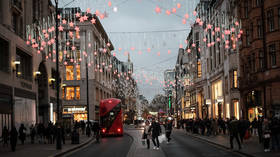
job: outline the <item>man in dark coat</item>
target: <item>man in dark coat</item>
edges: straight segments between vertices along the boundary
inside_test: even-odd
[[[238,134],[239,132],[238,128],[239,126],[239,121],[234,118],[236,117],[232,117],[230,123],[229,122],[229,127],[230,141],[231,149],[233,149],[233,142],[234,138],[235,138],[238,144],[240,150],[241,148],[241,146]]]
[[[4,148],[6,146],[8,146],[8,142],[9,132],[6,126],[5,125],[2,131],[3,144]]]
[[[165,129],[167,141],[167,143],[169,143],[171,139],[170,137],[172,130],[172,121],[170,120],[169,119],[166,125],[165,123]]]
[[[19,129],[19,139],[20,139],[22,144],[24,144],[26,137],[26,129],[24,125],[25,124],[21,124],[20,128]]]
[[[160,150],[159,149],[159,145],[160,147],[158,137],[161,133],[161,128],[159,123],[154,120],[156,119],[153,119],[152,122],[151,126],[149,130],[149,132],[152,132],[152,140],[154,145],[154,149]]]
[[[17,142],[18,134],[18,133],[15,127],[13,126],[10,133],[10,140],[11,148],[13,152],[15,151]]]

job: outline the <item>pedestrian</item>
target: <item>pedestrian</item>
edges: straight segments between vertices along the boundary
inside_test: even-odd
[[[263,134],[264,150],[265,152],[269,152],[270,151],[270,147],[271,131],[269,126],[269,122],[267,118],[265,118],[263,122]]]
[[[151,127],[149,128],[149,132],[153,133],[152,134],[152,141],[154,145],[154,149],[155,149],[159,150],[159,146],[160,146],[158,137],[161,133],[161,128],[159,123],[155,121],[155,120],[153,117]]]
[[[82,131],[82,135],[86,134],[85,133],[86,123],[83,121],[81,121],[80,124]]]
[[[170,141],[172,139],[170,138],[172,130],[172,121],[170,120],[169,119],[166,125],[165,124],[165,129],[167,141],[167,145]]]
[[[263,121],[263,117],[262,119],[259,115],[258,122],[258,135],[260,135],[259,138],[259,143],[262,143],[263,139],[262,135],[263,135],[262,129]]]
[[[96,142],[99,143],[100,133],[100,127],[98,122],[94,122],[93,127],[92,125],[92,129],[94,133],[95,139],[96,137]]]
[[[26,129],[24,125],[25,124],[21,124],[20,128],[19,129],[19,138],[21,141],[21,143],[23,146],[26,138]]]
[[[3,147],[8,146],[8,144],[9,132],[6,126],[4,126],[2,130],[3,146]]]
[[[13,126],[10,133],[10,140],[11,148],[13,152],[15,151],[17,142],[18,134],[18,133],[15,127]]]
[[[143,139],[146,139],[147,147],[147,149],[150,149],[150,139],[152,139],[151,134],[151,132],[149,132],[150,124],[151,123],[147,120],[146,120],[143,134]]]
[[[240,150],[241,148],[241,146],[238,134],[239,133],[238,129],[239,130],[238,128],[239,124],[238,120],[235,119],[235,117],[232,117],[230,122],[229,123],[229,127],[230,141],[231,149],[233,149],[233,142],[234,138],[235,138],[238,144],[239,148]]]
[[[255,117],[254,120],[252,122],[252,135],[254,136],[258,136],[258,125],[257,120]]]
[[[280,141],[279,137],[280,133],[280,125],[279,121],[275,116],[272,120],[271,125],[271,134],[272,146],[272,150],[276,151],[280,149]]]
[[[63,125],[61,128],[61,136],[63,144],[65,144],[65,130]]]
[[[33,123],[30,128],[30,134],[31,140],[31,144],[34,144],[35,137],[36,133],[35,126],[34,128]]]

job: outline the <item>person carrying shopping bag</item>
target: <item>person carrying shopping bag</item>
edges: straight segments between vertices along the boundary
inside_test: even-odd
[[[160,136],[161,132],[161,128],[159,123],[155,121],[155,119],[153,118],[151,126],[149,129],[149,132],[153,133],[152,134],[152,141],[154,145],[154,149],[160,150],[159,149],[159,141],[158,136]]]
[[[151,123],[147,120],[145,123],[145,125],[142,139],[145,140],[146,140],[147,145],[147,149],[150,149],[150,139],[152,139],[151,132],[149,132],[150,124]]]

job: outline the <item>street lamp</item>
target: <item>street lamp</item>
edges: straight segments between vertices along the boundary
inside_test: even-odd
[[[60,107],[59,94],[60,90],[59,71],[59,57],[58,48],[59,50],[58,43],[58,32],[59,34],[58,25],[58,0],[55,0],[56,7],[55,12],[56,12],[55,16],[56,24],[56,30],[55,28],[56,34],[56,65],[56,82],[57,98],[57,116],[57,132],[56,149],[58,150],[62,149],[61,139],[61,135],[60,118]]]

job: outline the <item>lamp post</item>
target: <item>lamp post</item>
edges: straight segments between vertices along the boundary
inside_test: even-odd
[[[57,98],[57,116],[57,132],[56,149],[58,150],[62,149],[61,138],[61,132],[60,121],[61,117],[60,112],[60,104],[59,97],[60,87],[59,70],[59,60],[58,43],[58,12],[58,0],[55,0],[56,7],[55,12],[56,12],[55,16],[56,24],[56,30],[55,28],[56,34],[56,65],[56,82]]]
[[[178,82],[177,71],[178,65],[176,65],[175,68],[175,103],[174,107],[176,116],[175,121],[175,127],[179,126],[178,125],[178,111],[177,98],[177,94]]]

